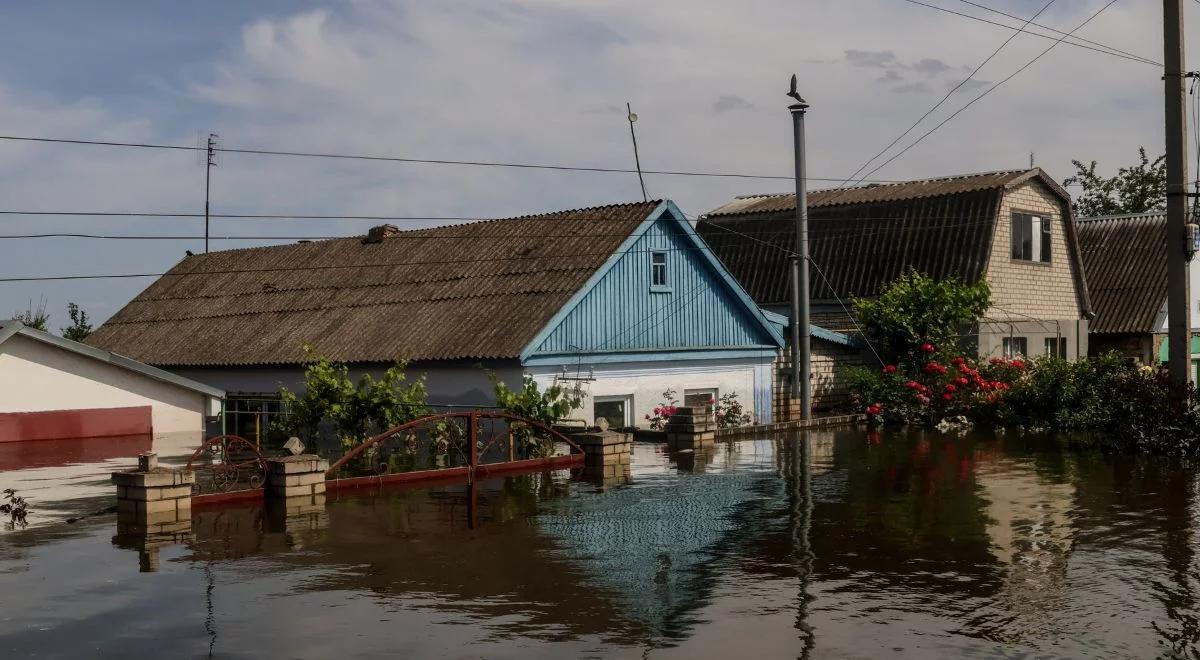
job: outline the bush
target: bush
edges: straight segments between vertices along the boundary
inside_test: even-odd
[[[350,379],[347,365],[316,356],[310,348],[306,347],[309,360],[305,370],[305,390],[300,396],[282,387],[279,394],[284,412],[272,425],[272,434],[276,439],[295,434],[306,440],[316,437],[319,424],[326,419],[333,423],[335,432],[345,448],[353,447],[372,435],[432,413],[427,403],[427,392],[424,377],[406,385],[405,362],[397,362],[377,380],[366,373],[356,383]]]
[[[579,390],[570,390],[556,384],[541,392],[535,380],[529,375],[523,376],[522,387],[514,392],[492,372],[488,375],[493,384],[497,405],[509,413],[538,421],[548,426],[556,424],[581,405],[584,396]],[[514,423],[510,427],[514,438],[527,455],[534,457],[551,456],[554,448],[552,439],[524,424]]]

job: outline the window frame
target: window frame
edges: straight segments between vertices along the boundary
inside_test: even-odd
[[[617,427],[613,427],[610,423],[610,428],[630,428],[634,425],[633,414],[633,406],[634,400],[632,394],[622,394],[618,395],[602,395],[592,397],[592,423],[595,424],[598,418],[596,408],[596,404],[605,403],[624,403],[624,424]]]
[[[1046,337],[1044,340],[1044,353],[1046,356],[1057,357],[1061,359],[1067,359],[1067,346],[1068,342],[1066,337]]]
[[[670,292],[672,289],[669,274],[669,258],[666,250],[650,250],[649,258],[650,260],[650,290],[653,292]],[[661,272],[661,283],[658,281],[657,274]],[[656,262],[657,258],[661,258],[661,263]]]
[[[1006,336],[1002,338],[1001,350],[1004,358],[1010,360],[1015,358],[1028,356],[1028,344],[1027,337],[1023,336]],[[1019,351],[1015,350],[1019,344],[1023,350]]]
[[[1012,209],[1010,213],[1010,260],[1026,264],[1051,266],[1053,262],[1053,230],[1054,218],[1050,214],[1020,209]],[[1032,226],[1034,218],[1038,220],[1039,229],[1036,243],[1037,253],[1035,256],[1035,233]],[[1024,256],[1027,243],[1029,256]]]

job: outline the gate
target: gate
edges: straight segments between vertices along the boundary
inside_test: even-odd
[[[193,454],[185,468],[196,473],[196,479],[193,488],[193,498],[228,499],[240,496],[252,497],[261,496],[266,476],[266,461],[257,446],[244,438],[234,435],[221,435],[207,439]]]
[[[358,487],[390,482],[458,480],[471,481],[478,477],[521,471],[570,468],[584,465],[584,454],[579,445],[562,433],[538,421],[503,412],[473,411],[436,414],[411,421],[374,436],[350,449],[333,463],[327,472],[327,488],[333,489]]]

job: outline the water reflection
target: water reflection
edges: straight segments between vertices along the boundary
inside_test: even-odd
[[[24,604],[0,603],[0,650],[7,657],[70,655],[84,642],[106,654],[133,654],[169,634],[183,656],[371,657],[387,653],[420,657],[758,657],[897,656],[904,657],[1197,655],[1196,468],[1156,460],[1115,459],[1062,452],[1042,439],[995,436],[956,437],[924,432],[870,434],[847,430],[720,444],[700,451],[672,452],[659,445],[635,444],[632,470],[615,474],[554,472],[427,489],[385,490],[293,506],[196,509],[187,531],[151,538],[90,527],[80,538],[64,539],[45,531],[0,537],[0,571]]]

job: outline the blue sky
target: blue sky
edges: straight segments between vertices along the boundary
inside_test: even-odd
[[[197,144],[211,130],[228,146],[456,159],[518,161],[624,167],[632,165],[623,103],[634,104],[644,167],[785,174],[791,171],[786,81],[794,71],[809,102],[809,170],[813,176],[845,176],[904,129],[1011,33],[898,0],[700,2],[615,0],[447,2],[12,2],[0,22],[0,134]],[[1161,85],[1156,68],[1076,48],[1061,46],[876,175],[896,179],[1023,167],[1034,150],[1037,162],[1060,179],[1071,174],[1070,158],[1098,159],[1105,171],[1131,160],[1139,144],[1161,151]],[[501,216],[630,200],[641,197],[634,176],[296,159],[226,154],[213,174],[213,211],[227,213]],[[204,166],[196,153],[0,142],[0,210],[201,212]],[[162,272],[201,241],[0,240],[0,277]],[[0,317],[45,298],[55,328],[66,322],[65,303],[75,299],[101,321],[150,283],[148,278],[0,284]],[[1160,4],[1149,0],[1121,0],[1078,34],[1161,60]],[[194,235],[202,229],[198,221],[1,216],[5,234],[28,232]],[[786,182],[648,177],[651,196],[673,198],[689,213],[703,212],[738,194],[789,189]],[[340,235],[364,231],[370,221],[215,221],[213,235]],[[982,82],[1001,80],[1051,42],[1021,35],[978,75]],[[1056,0],[1038,21],[1068,31],[1107,0]],[[1045,2],[988,0],[997,9],[1028,16]],[[930,122],[936,122],[984,88],[966,84]],[[957,11],[981,12],[955,0],[929,0]],[[265,241],[217,241],[226,250]],[[1187,2],[1189,19],[1200,22],[1200,7]]]

